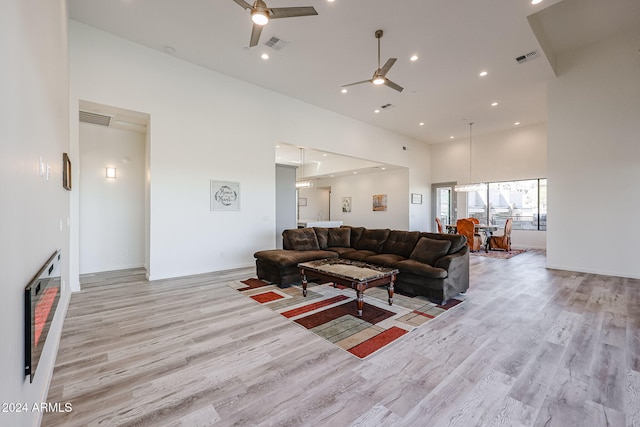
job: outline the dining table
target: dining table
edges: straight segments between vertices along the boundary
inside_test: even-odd
[[[489,248],[489,242],[491,237],[494,232],[498,230],[497,226],[492,225],[474,224],[475,231],[479,234],[484,235],[483,240],[483,245],[485,248],[485,252],[488,252]],[[457,234],[457,228],[456,224],[444,224],[448,234]]]

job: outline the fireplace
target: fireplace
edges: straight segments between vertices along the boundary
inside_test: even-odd
[[[25,376],[29,376],[31,383],[34,378],[36,369],[59,301],[61,288],[60,265],[61,251],[57,250],[42,267],[25,289],[25,333],[24,337],[25,343]]]

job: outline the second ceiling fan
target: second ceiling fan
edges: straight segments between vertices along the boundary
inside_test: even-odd
[[[263,0],[257,0],[251,5],[243,0],[232,0],[245,9],[250,9],[253,24],[249,48],[257,45],[264,25],[268,23],[270,19],[318,15],[318,14],[314,7],[295,7],[273,8],[268,8]]]
[[[344,85],[341,87],[346,87],[360,84],[365,83],[372,83],[376,85],[385,85],[400,92],[403,92],[403,87],[386,78],[386,75],[397,60],[397,58],[391,58],[387,60],[383,67],[380,67],[380,40],[383,35],[383,30],[378,30],[375,32],[375,36],[378,41],[378,67],[374,73],[371,79],[361,81]]]

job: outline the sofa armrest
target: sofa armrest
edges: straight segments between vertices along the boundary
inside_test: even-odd
[[[452,254],[446,255],[438,259],[433,267],[441,268],[449,271],[451,267],[455,267],[456,264],[468,262],[465,256],[469,251],[469,247],[465,245],[457,252]]]

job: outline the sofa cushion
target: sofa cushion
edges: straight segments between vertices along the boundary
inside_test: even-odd
[[[283,236],[283,247],[284,249],[300,251],[319,250],[320,248],[315,232],[313,228],[303,228],[299,229],[294,229],[284,230],[282,234]]]
[[[364,227],[356,227],[345,225],[343,225],[339,228],[344,228],[349,229],[351,234],[350,237],[350,243],[351,247],[356,248],[357,244],[363,233],[365,229]]]
[[[377,253],[372,251],[366,250],[355,250],[341,254],[340,255],[341,258],[343,258],[351,260],[362,261],[366,261],[366,259],[374,255],[377,255]]]
[[[466,245],[467,241],[467,237],[457,234],[452,234],[436,233],[422,232],[419,237],[425,237],[436,240],[445,240],[451,242],[451,245],[449,249],[447,254],[451,254],[456,253]]]
[[[361,236],[356,245],[356,249],[361,250],[365,250],[372,251],[378,253],[382,252],[382,248],[390,233],[390,229],[365,229]]]
[[[341,256],[346,253],[356,251],[356,249],[349,247],[332,247],[330,246],[325,249],[328,251],[332,251],[337,253]]]
[[[370,256],[366,258],[366,263],[381,265],[387,267],[395,267],[398,262],[407,259],[401,255],[388,253],[384,253],[382,254],[378,254]]]
[[[315,231],[319,246],[320,249],[326,249],[328,246],[328,240],[329,230],[328,228],[318,227],[313,227],[314,231]]]
[[[413,260],[433,266],[439,258],[446,255],[451,245],[450,240],[441,240],[431,239],[427,237],[421,237],[417,243],[409,258]]]
[[[399,255],[404,258],[408,258],[410,255],[420,237],[420,232],[416,231],[409,232],[411,231],[392,230],[384,244],[381,252],[385,254],[394,254]]]
[[[351,230],[348,228],[328,228],[328,247],[340,247],[349,248],[351,245]]]
[[[395,267],[400,271],[400,276],[403,273],[408,273],[429,278],[437,279],[441,279],[446,278],[448,274],[447,270],[440,268],[433,267],[427,264],[411,259],[409,259],[398,262]]]
[[[274,264],[281,268],[296,266],[298,263],[310,261],[326,258],[337,258],[338,254],[334,252],[321,250],[314,250],[302,251],[294,250],[277,249],[273,250],[266,250],[257,252],[253,255],[256,259]]]

